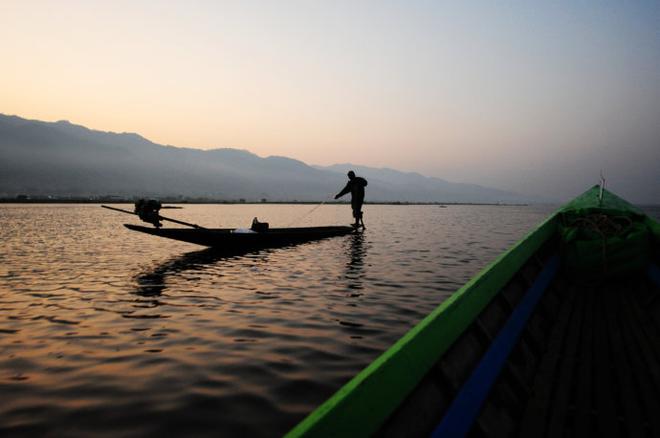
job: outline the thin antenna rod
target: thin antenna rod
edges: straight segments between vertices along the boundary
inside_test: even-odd
[[[601,168],[600,175],[600,181],[599,200],[599,204],[602,204],[603,197],[605,185],[605,180],[606,182],[603,172],[603,171]]]

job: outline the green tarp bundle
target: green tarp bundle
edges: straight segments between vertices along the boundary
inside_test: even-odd
[[[644,214],[631,205],[607,191],[603,193],[602,199],[598,198],[599,192],[595,187],[563,208],[559,214],[560,223],[559,228],[562,245],[562,261],[565,268],[574,276],[591,279],[599,277],[606,278],[629,274],[646,268],[650,255],[650,231],[645,222]]]
[[[599,213],[593,214],[579,218],[570,217],[562,217],[560,228],[562,243],[562,257],[564,265],[575,276],[588,278],[599,277],[609,277],[629,274],[634,271],[640,271],[648,265],[650,249],[649,230],[641,218],[620,215],[614,216],[606,216]],[[621,227],[620,231],[616,231],[611,234],[600,232],[588,223],[597,218],[607,218]]]

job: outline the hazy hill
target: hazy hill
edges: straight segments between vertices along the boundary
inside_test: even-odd
[[[415,199],[421,201],[435,201],[441,199],[447,202],[480,202],[484,200],[492,202],[517,202],[524,200],[523,196],[500,190],[472,184],[454,183],[438,178],[424,176],[418,173],[410,172],[403,172],[387,168],[375,168],[344,163],[325,167],[315,166],[318,168],[346,174],[349,170],[353,170],[359,175],[364,177],[373,185],[388,191],[400,193],[404,199]]]
[[[369,180],[367,199],[372,201],[515,202],[528,201],[523,196],[475,185],[453,183],[412,173],[405,173],[390,169],[376,169],[348,164],[326,167],[310,166],[298,160],[274,156],[263,158],[246,151],[226,148],[207,151],[158,145],[134,133],[112,133],[93,130],[64,121],[52,123],[24,119],[14,116],[0,115],[0,196],[14,196],[19,194],[69,196],[111,195],[124,196],[168,196],[203,197],[221,200],[247,199],[254,200],[264,198],[275,201],[300,200],[323,200],[340,190],[346,181],[345,173],[350,167]]]

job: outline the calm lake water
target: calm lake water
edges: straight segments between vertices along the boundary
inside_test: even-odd
[[[498,254],[521,237],[553,210],[549,207],[459,206],[365,206],[367,230],[362,234],[334,238],[291,247],[227,257],[196,246],[127,231],[121,223],[138,223],[134,217],[101,209],[98,205],[0,205],[0,435],[101,436],[190,435],[279,437],[407,331]],[[247,227],[255,215],[274,226],[304,226],[348,223],[351,219],[349,206],[323,206],[306,217],[312,205],[190,205],[181,210],[164,210],[163,214],[211,227]]]

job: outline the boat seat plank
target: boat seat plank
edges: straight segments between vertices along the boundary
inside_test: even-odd
[[[642,330],[648,338],[648,341],[653,345],[660,346],[660,326],[654,323],[652,313],[654,306],[647,306],[647,297],[660,293],[651,283],[642,283],[640,286],[640,294],[634,299],[630,299],[628,304],[633,314],[633,319],[639,322]],[[656,355],[656,359],[660,360],[660,347],[653,350]]]
[[[637,297],[627,295],[623,297],[625,301],[622,305],[628,314],[628,320],[635,336],[636,336],[641,348],[640,350],[647,364],[647,368],[651,376],[652,382],[660,393],[660,339],[657,332],[653,326],[649,324],[649,316],[639,307]]]
[[[566,419],[568,414],[571,391],[574,387],[575,381],[574,373],[576,369],[579,343],[580,343],[586,305],[585,301],[587,295],[584,290],[575,291],[578,295],[575,305],[574,315],[568,330],[567,338],[564,347],[555,383],[556,387],[551,414],[550,420],[548,424],[548,436],[553,437],[563,435]]]
[[[623,429],[627,432],[628,436],[636,437],[644,435],[641,411],[642,406],[637,396],[632,376],[633,372],[627,353],[627,347],[622,336],[622,329],[620,319],[621,309],[619,301],[619,292],[610,290],[602,294],[602,298],[607,300],[613,304],[606,306],[606,315],[604,315],[608,331],[607,335],[612,343],[612,356],[617,386],[619,389],[619,401],[622,407],[622,412],[620,412],[623,422]],[[602,367],[607,364],[601,364]]]
[[[548,341],[548,348],[541,363],[533,385],[533,393],[522,419],[520,431],[520,436],[530,436],[543,437],[546,429],[546,419],[548,415],[553,387],[551,382],[560,357],[560,353],[565,340],[567,329],[574,312],[575,294],[569,293],[560,308],[558,317]]]
[[[593,371],[594,363],[593,359],[594,317],[594,311],[593,300],[594,292],[593,288],[589,288],[585,291],[587,306],[586,304],[580,351],[578,377],[578,382],[575,409],[575,436],[588,436],[592,434],[593,412],[594,412],[593,399],[594,386],[593,383]]]
[[[606,321],[603,316],[607,307],[607,303],[603,301],[602,290],[597,290],[594,295],[594,300],[592,304],[594,308],[594,371],[596,426],[596,435],[605,437],[618,435],[617,411],[615,404],[615,394],[613,384],[614,374],[611,365],[614,359],[611,341],[607,335],[608,330]]]
[[[643,306],[650,296],[659,292],[651,282],[642,277],[587,284],[576,282],[569,285],[554,326],[550,327],[546,350],[542,355],[533,380],[532,390],[520,419],[518,436],[660,436],[660,375],[660,332],[653,322],[655,309]],[[523,345],[521,339],[513,354],[520,354]],[[543,311],[540,304],[537,311]]]
[[[632,315],[626,305],[622,302],[621,309],[625,317],[620,325],[622,337],[627,348],[627,355],[630,359],[633,370],[632,375],[637,383],[638,393],[641,397],[648,423],[652,431],[652,436],[660,436],[660,398],[657,390],[653,382],[653,377],[654,371],[657,371],[658,365],[653,356],[650,350],[651,346],[645,341],[644,336],[640,331],[637,322]]]

